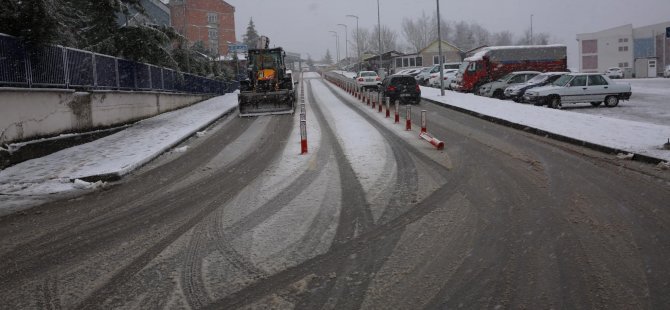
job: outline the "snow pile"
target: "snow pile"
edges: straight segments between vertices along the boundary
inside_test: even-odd
[[[449,91],[444,96],[440,96],[440,89],[422,87],[422,97],[428,99],[488,116],[523,125],[551,133],[631,153],[644,155],[663,160],[670,160],[670,151],[662,150],[662,145],[670,136],[670,126],[666,126],[635,121],[618,119],[594,115],[590,115],[563,110],[556,110],[543,107],[522,104]]]
[[[49,194],[69,191],[83,187],[83,183],[65,183],[60,180],[73,180],[96,176],[122,176],[146,163],[235,108],[237,104],[237,94],[226,94],[188,107],[143,120],[122,131],[95,141],[70,148],[39,158],[24,162],[0,171],[0,198],[4,195],[19,196]]]

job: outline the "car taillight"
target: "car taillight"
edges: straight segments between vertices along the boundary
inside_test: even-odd
[[[396,91],[396,87],[392,86],[388,86],[387,91],[391,92]]]
[[[377,76],[376,81],[380,81],[381,79],[382,78],[378,77]]]
[[[359,82],[363,82],[365,80],[363,78],[359,78],[358,80]]]
[[[416,91],[419,92],[421,91],[420,87],[417,83],[416,87]]]
[[[437,77],[437,74],[433,74],[432,73],[431,78],[433,78]]]

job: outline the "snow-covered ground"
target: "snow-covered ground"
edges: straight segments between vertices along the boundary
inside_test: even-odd
[[[559,110],[522,104],[455,92],[447,91],[444,97],[440,95],[440,89],[422,87],[422,97],[497,118],[560,135],[565,136],[595,144],[661,159],[670,162],[670,151],[661,148],[670,136],[670,123],[660,124],[616,118],[612,116],[594,115],[579,113],[569,109]],[[620,107],[608,109],[607,110],[617,111]]]
[[[93,184],[76,180],[94,176],[111,175],[122,176],[141,166],[172,147],[230,111],[237,107],[237,94],[226,94],[185,108],[163,114],[137,122],[125,130],[89,143],[62,150],[44,157],[34,159],[12,166],[0,172],[0,214],[19,206],[24,206],[41,202],[40,196],[94,188],[103,184]]]

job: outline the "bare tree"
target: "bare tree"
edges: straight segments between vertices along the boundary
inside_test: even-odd
[[[357,35],[356,29],[353,30],[349,38],[353,38],[352,45],[351,49],[358,51],[359,49],[362,54],[371,50],[370,44],[370,34],[369,30],[364,28],[360,28]]]
[[[545,45],[552,41],[551,35],[547,33],[533,33],[532,37],[531,39],[531,34],[530,29],[526,29],[521,37],[517,41],[517,45]]]
[[[381,26],[381,37],[382,49],[379,48],[378,27],[376,27],[371,31],[369,39],[369,43],[371,51],[377,53],[381,50],[382,53],[387,52],[392,50],[396,50],[397,46],[397,33],[392,30],[386,26]]]
[[[513,44],[513,34],[509,31],[502,31],[492,35],[491,43],[496,46],[508,46]]]
[[[416,53],[427,46],[429,44],[437,37],[435,28],[428,16],[423,12],[421,17],[414,19],[404,19],[402,23],[402,32],[405,39],[412,49],[412,52]]]
[[[491,35],[489,31],[480,25],[476,23],[471,23],[470,26],[470,31],[472,32],[474,39],[474,46],[470,47],[473,48],[485,45],[490,45],[491,43]]]

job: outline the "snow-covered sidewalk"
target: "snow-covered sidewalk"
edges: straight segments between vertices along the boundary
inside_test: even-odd
[[[505,101],[449,91],[446,92],[444,97],[440,95],[440,89],[422,87],[422,98],[463,109],[494,118],[499,119],[562,136],[609,148],[646,156],[670,162],[670,150],[664,150],[662,146],[670,136],[670,125],[666,126],[643,122],[619,119],[595,115],[590,115],[563,110],[557,110]]]
[[[24,162],[0,171],[0,203],[5,206],[16,197],[60,193],[93,186],[93,185],[79,180],[94,177],[120,177],[136,169],[205,127],[237,107],[237,93],[213,98],[185,108],[163,114],[137,122],[128,128],[115,134],[84,144],[63,150],[49,155]]]

